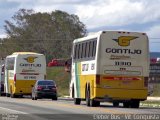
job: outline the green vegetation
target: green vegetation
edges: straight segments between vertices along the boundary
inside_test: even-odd
[[[150,96],[159,96],[160,98],[160,83],[155,83],[153,86],[153,94]]]
[[[140,105],[142,106],[149,107],[153,107],[160,108],[160,101],[141,101]]]
[[[73,40],[86,35],[87,31],[85,25],[81,22],[80,21],[78,16],[73,14],[69,14],[66,12],[58,10],[53,11],[50,13],[44,13],[36,12],[33,10],[21,9],[15,13],[10,20],[5,20],[5,25],[4,25],[6,33],[8,37],[3,39],[0,39],[0,59],[1,57],[5,57],[10,54],[11,54],[16,51],[16,52],[20,51],[21,52],[25,51],[42,53],[46,56],[47,60],[47,62],[54,58],[69,58],[70,56],[72,45]]]
[[[56,81],[57,86],[58,90],[58,95],[61,96],[68,96],[69,94],[69,85],[70,77],[70,73],[68,73],[64,71],[64,67],[48,67],[47,70],[47,79],[51,79]]]

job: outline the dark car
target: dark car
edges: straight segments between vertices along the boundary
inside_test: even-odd
[[[57,100],[57,89],[55,81],[51,80],[37,80],[37,82],[36,82],[34,87],[32,89],[32,100],[35,100],[43,98],[51,98],[53,100]]]

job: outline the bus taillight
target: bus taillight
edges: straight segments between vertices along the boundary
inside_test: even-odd
[[[16,82],[16,74],[14,74],[14,85]]]
[[[100,84],[100,75],[96,75],[96,84]]]
[[[148,77],[144,77],[144,87],[148,87]]]

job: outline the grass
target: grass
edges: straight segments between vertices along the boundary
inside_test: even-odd
[[[154,83],[153,86],[153,94],[150,96],[159,96],[160,98],[160,83]]]
[[[140,105],[142,106],[149,107],[153,107],[160,108],[160,101],[141,101]]]
[[[57,84],[58,92],[58,96],[68,96],[69,94],[69,85],[70,77],[70,73],[68,73],[64,71],[64,67],[48,67],[47,70],[47,79],[55,80],[56,84]]]

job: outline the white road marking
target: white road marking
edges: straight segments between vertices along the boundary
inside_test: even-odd
[[[2,107],[0,107],[0,109],[6,110],[14,113],[23,114],[30,114],[25,112],[24,112],[11,109]]]

